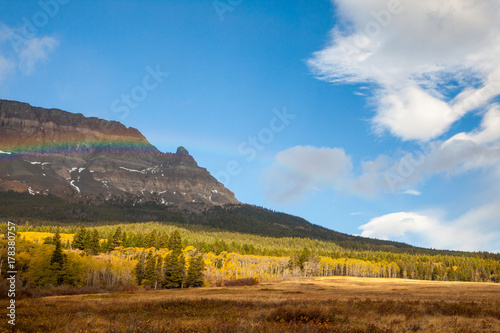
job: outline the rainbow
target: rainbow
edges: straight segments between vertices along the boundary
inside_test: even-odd
[[[10,145],[0,143],[0,158],[12,158],[20,155],[41,154],[69,154],[100,153],[123,154],[135,154],[140,153],[161,154],[157,149],[148,142],[139,142],[136,140],[95,140],[91,141],[69,140],[65,139],[64,142],[58,142]]]

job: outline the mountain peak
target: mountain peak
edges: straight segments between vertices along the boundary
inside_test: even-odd
[[[177,149],[176,154],[179,155],[189,155],[189,153],[187,149],[182,146],[179,146]]]
[[[194,159],[184,147],[180,146],[175,154],[159,152],[136,128],[125,126],[118,122],[89,117],[60,110],[35,107],[25,103],[0,99],[0,190],[11,190],[39,195],[50,194],[64,198],[79,200],[87,199],[98,200],[130,200],[141,203],[151,201],[167,205],[220,205],[230,203],[239,203],[232,192],[228,190],[204,169],[199,167]]]

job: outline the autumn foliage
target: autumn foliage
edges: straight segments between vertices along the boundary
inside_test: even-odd
[[[296,277],[331,276],[343,276],[453,281],[497,282],[500,271],[500,261],[487,254],[470,254],[461,256],[413,254],[404,254],[376,251],[356,251],[342,248],[332,242],[297,238],[276,238],[200,229],[186,229],[168,224],[152,223],[139,223],[87,228],[83,225],[71,227],[31,226],[18,226],[16,264],[18,272],[18,284],[22,290],[49,289],[64,285],[66,294],[69,288],[93,288],[100,291],[122,289],[133,290],[137,288],[156,289],[184,288],[206,286],[250,285],[255,281],[285,280]],[[6,287],[6,244],[5,239],[0,242],[0,289]],[[33,296],[44,292],[27,292]],[[0,224],[0,232],[6,227]]]

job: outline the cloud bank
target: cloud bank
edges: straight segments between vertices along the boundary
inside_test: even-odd
[[[360,161],[359,168],[352,168],[352,158],[340,147],[325,148],[305,147],[294,147],[278,154],[264,177],[268,198],[274,201],[289,203],[304,198],[312,189],[329,188],[366,197],[389,193],[425,197],[417,188],[433,176],[452,178],[466,174],[487,179],[483,193],[476,193],[479,203],[459,218],[448,220],[436,215],[414,212],[398,212],[378,217],[361,226],[363,236],[409,240],[419,239],[420,244],[433,247],[472,250],[487,246],[491,251],[500,235],[498,220],[500,216],[499,201],[500,185],[500,107],[497,103],[500,92],[500,2],[489,0],[463,0],[445,1],[423,0],[332,0],[337,16],[336,25],[331,31],[326,47],[314,53],[307,63],[317,78],[337,84],[362,84],[372,88],[369,101],[375,112],[371,121],[374,132],[380,135],[387,133],[404,141],[412,141],[420,146],[413,151],[382,155],[370,160]],[[483,118],[479,126],[467,132],[447,134],[453,124],[470,112]],[[341,152],[336,158],[329,159],[330,151]],[[305,160],[315,166],[317,161],[323,161],[320,167],[306,166]],[[303,150],[314,151],[314,157],[304,155]],[[454,193],[446,200],[454,200]],[[331,169],[324,163],[331,163]]]
[[[293,147],[278,154],[263,178],[269,200],[281,203],[292,203],[304,198],[314,189],[330,188],[347,193],[367,197],[388,193],[399,195],[422,196],[416,188],[434,175],[444,176],[450,179],[466,173],[480,171],[479,175],[487,180],[481,193],[473,193],[482,203],[455,220],[445,221],[439,216],[428,215],[412,212],[398,212],[375,218],[360,228],[364,231],[361,236],[398,240],[429,247],[444,249],[477,250],[482,249],[499,253],[500,226],[498,222],[500,217],[500,198],[496,194],[500,193],[500,108],[494,104],[485,114],[479,127],[469,132],[458,133],[445,141],[433,141],[420,147],[415,151],[396,156],[381,155],[373,160],[361,162],[361,173],[356,175],[353,171],[352,159],[342,148]],[[470,195],[465,187],[461,194]],[[453,194],[446,200],[453,200]]]
[[[266,170],[263,178],[268,198],[276,202],[289,203],[305,197],[312,188],[332,188],[365,197],[371,197],[386,193],[399,193],[418,196],[422,193],[415,188],[434,175],[441,175],[452,177],[471,171],[480,171],[491,180],[491,186],[496,187],[500,182],[500,107],[494,105],[484,116],[480,127],[470,132],[459,133],[444,141],[433,141],[421,146],[412,152],[407,152],[396,156],[380,155],[373,160],[361,162],[359,175],[353,172],[352,158],[341,148],[318,148],[310,146],[297,146],[278,153],[270,167]]]
[[[411,243],[417,242],[426,247],[440,249],[451,249],[467,251],[476,251],[480,249],[487,249],[493,252],[500,252],[498,241],[500,237],[500,231],[495,223],[500,213],[500,207],[495,204],[488,204],[472,210],[455,220],[449,222],[443,221],[439,217],[413,212],[401,212],[389,214],[372,219],[367,223],[359,227],[362,231],[361,236],[382,239],[391,239]]]
[[[334,0],[333,3],[337,10],[339,23],[332,30],[329,45],[322,50],[315,53],[308,63],[313,72],[321,79],[336,83],[373,83],[378,88],[373,98],[377,113],[372,120],[374,128],[378,133],[388,132],[401,139],[426,141],[434,139],[446,132],[452,124],[468,113],[488,103],[500,93],[500,22],[498,18],[500,11],[500,2],[473,0],[438,1],[430,0]]]

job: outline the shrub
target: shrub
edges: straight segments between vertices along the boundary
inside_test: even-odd
[[[251,286],[259,284],[259,281],[254,278],[240,278],[242,279],[226,280],[222,282],[222,286],[228,287],[235,286]]]
[[[267,321],[290,323],[333,323],[335,319],[334,315],[329,308],[311,307],[304,307],[302,303],[301,305],[290,305],[280,306],[272,310],[267,317]]]

